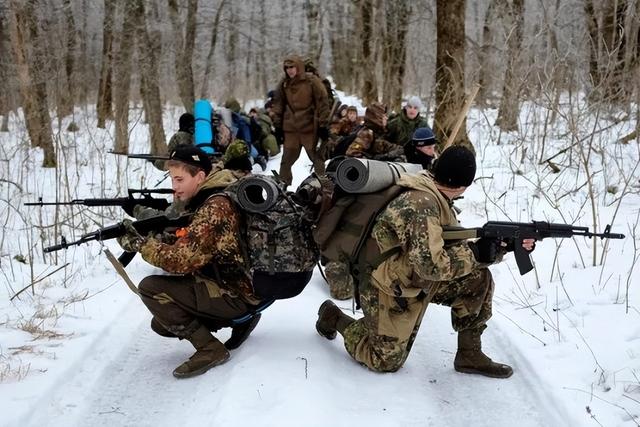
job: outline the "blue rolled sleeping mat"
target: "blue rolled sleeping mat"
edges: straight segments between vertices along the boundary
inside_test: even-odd
[[[208,154],[212,154],[216,151],[213,146],[213,135],[211,119],[213,110],[209,100],[202,99],[195,102],[194,106],[195,128],[195,132],[194,137],[195,141],[195,145]]]

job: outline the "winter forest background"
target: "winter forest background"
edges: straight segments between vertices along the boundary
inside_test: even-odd
[[[315,59],[322,74],[331,76],[337,88],[360,97],[365,105],[379,99],[398,112],[403,94],[418,94],[435,115],[433,128],[443,141],[463,103],[465,91],[479,83],[478,105],[499,107],[498,125],[505,131],[518,130],[519,104],[528,99],[557,111],[561,93],[583,93],[588,95],[591,107],[609,111],[613,107],[625,110],[629,117],[638,114],[630,104],[640,96],[640,2],[636,0],[487,0],[397,1],[365,0],[352,1],[286,0],[261,1],[135,0],[3,0],[0,4],[0,103],[1,129],[6,131],[8,115],[23,106],[32,145],[45,147],[45,165],[55,163],[52,133],[62,118],[73,114],[75,108],[96,104],[100,128],[110,117],[116,120],[115,148],[126,148],[128,142],[127,117],[131,102],[144,106],[145,120],[151,124],[151,152],[162,152],[167,132],[160,119],[166,103],[183,104],[189,111],[196,97],[222,101],[231,95],[242,101],[264,98],[282,76],[281,64],[285,55],[295,53]],[[468,141],[464,127],[457,140]]]
[[[0,425],[227,425],[349,425],[640,426],[640,277],[637,266],[640,253],[640,0],[271,0],[0,0]],[[375,375],[354,364],[336,342],[319,339],[314,329],[317,305],[329,296],[319,271],[301,296],[271,306],[250,338],[225,365],[189,383],[174,382],[169,373],[189,350],[155,335],[148,329],[149,315],[104,258],[103,250],[120,251],[115,241],[83,245],[48,254],[42,248],[118,222],[124,215],[120,208],[75,206],[28,207],[25,202],[123,196],[131,188],[169,186],[162,173],[143,161],[107,154],[110,149],[163,154],[181,113],[192,108],[194,99],[207,98],[220,105],[233,95],[244,107],[259,106],[283,76],[282,61],[289,53],[313,58],[322,76],[329,76],[344,103],[356,105],[361,114],[369,103],[378,99],[397,112],[406,98],[417,94],[440,141],[450,134],[468,96],[478,91],[455,142],[474,146],[479,164],[475,182],[459,203],[464,226],[478,226],[489,220],[546,221],[576,224],[601,233],[608,223],[624,240],[549,239],[539,243],[534,255],[535,271],[520,277],[512,257],[492,268],[496,282],[495,309],[486,343],[491,355],[516,367],[516,375],[506,381],[459,377],[450,366],[454,342],[446,312],[432,307],[404,369],[393,375]],[[127,269],[135,283],[155,270],[137,257]],[[294,168],[294,186],[309,173],[304,154]],[[273,158],[267,170],[278,169],[279,158]],[[396,397],[381,404],[380,394]]]

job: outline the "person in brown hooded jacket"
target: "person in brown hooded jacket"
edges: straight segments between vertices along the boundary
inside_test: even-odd
[[[319,137],[324,140],[328,138],[329,109],[327,93],[320,79],[313,74],[305,72],[303,60],[297,56],[290,56],[285,59],[283,65],[285,76],[275,92],[272,110],[273,119],[277,134],[284,135],[283,152],[279,174],[284,181],[290,185],[292,181],[291,166],[298,160],[302,146],[313,164],[316,174],[324,174],[324,164],[321,157],[316,154],[316,144]]]

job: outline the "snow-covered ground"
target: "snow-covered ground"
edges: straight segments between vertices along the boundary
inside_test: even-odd
[[[479,158],[478,178],[459,203],[463,225],[478,226],[489,220],[545,220],[593,227],[594,217],[599,231],[612,222],[614,231],[628,235],[625,240],[610,240],[605,252],[601,242],[582,238],[541,241],[533,254],[536,270],[520,277],[512,256],[492,269],[496,283],[493,317],[483,338],[487,354],[514,367],[515,375],[503,381],[456,373],[451,366],[457,344],[446,307],[430,306],[406,365],[396,374],[374,374],[350,360],[339,338],[329,343],[314,330],[317,308],[329,294],[319,272],[300,296],[271,305],[248,341],[233,353],[230,361],[195,379],[175,380],[170,371],[192,353],[191,344],[157,336],[149,329],[150,313],[115,273],[96,242],[43,256],[42,247],[53,244],[61,232],[71,241],[85,232],[119,221],[125,214],[118,208],[52,207],[26,207],[22,204],[42,196],[44,200],[123,196],[128,188],[153,187],[164,175],[143,161],[118,158],[105,153],[112,145],[112,129],[96,130],[94,114],[77,111],[80,133],[58,132],[59,169],[41,170],[41,153],[21,141],[25,136],[24,126],[13,117],[10,134],[0,134],[0,283],[0,426],[166,426],[327,425],[424,426],[640,426],[640,275],[635,264],[640,256],[638,226],[640,211],[638,142],[622,145],[614,142],[635,125],[594,118],[574,105],[573,115],[580,125],[574,132],[563,115],[541,135],[547,110],[527,103],[523,108],[520,133],[502,134],[493,126],[496,110],[472,110],[467,124]],[[132,111],[132,152],[145,152],[148,135],[138,110]],[[157,271],[137,257],[127,269],[135,282]],[[595,137],[551,160],[562,170],[554,175],[544,160],[594,132]],[[310,164],[303,154],[294,169],[295,184],[308,175]],[[178,110],[167,113],[165,127],[170,135],[179,114]],[[116,242],[106,241],[103,246],[119,253]],[[268,169],[278,169],[279,159],[272,159]],[[345,310],[351,309],[351,302],[338,303]],[[33,287],[10,299],[32,282]]]

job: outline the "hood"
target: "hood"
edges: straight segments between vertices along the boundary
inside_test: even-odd
[[[290,55],[285,58],[283,62],[283,72],[285,73],[285,77],[288,78],[285,67],[292,65],[296,67],[297,71],[296,78],[302,78],[305,74],[305,70],[304,63],[301,57],[294,55]]]
[[[381,103],[374,102],[366,108],[364,119],[364,124],[366,127],[379,132],[384,131],[383,118],[386,114],[386,109]]]

